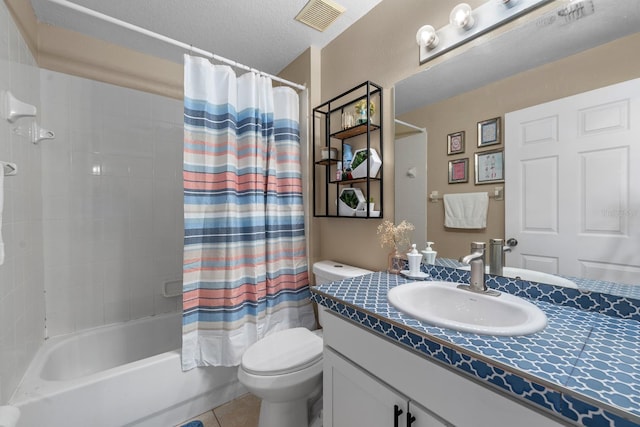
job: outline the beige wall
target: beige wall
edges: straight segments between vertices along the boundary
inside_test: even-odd
[[[418,71],[418,49],[414,39],[417,29],[428,21],[437,28],[445,25],[448,21],[449,11],[457,4],[458,0],[385,0],[322,50],[321,78],[323,102],[358,84],[368,80],[383,86],[384,103],[383,134],[384,143],[383,158],[384,190],[384,218],[393,220],[394,214],[393,179],[393,113],[392,86],[398,81]],[[321,258],[339,261],[374,270],[386,269],[388,248],[381,248],[376,231],[381,220],[375,219],[318,218],[314,220],[317,227],[313,238],[319,240]],[[468,1],[472,7],[482,4],[483,0]]]
[[[472,91],[404,115],[400,119],[427,129],[429,141],[428,150],[428,185],[424,195],[435,189],[441,193],[485,191],[493,189],[494,185],[474,186],[473,181],[473,155],[475,151],[476,125],[478,121],[502,115],[506,112],[640,76],[640,58],[635,52],[640,42],[640,36],[635,35]],[[385,0],[322,51],[322,98],[327,99],[367,79],[385,86],[385,144],[384,157],[385,219],[393,219],[393,133],[390,90],[394,83],[419,71],[415,33],[418,28],[428,22],[438,28],[446,23],[449,11],[459,1],[401,1]],[[320,240],[320,258],[328,258],[367,268],[380,270],[386,267],[388,249],[379,247],[376,230],[380,220],[322,219],[316,219],[318,232],[312,238]],[[471,240],[487,241],[491,238],[504,236],[504,203],[491,200],[490,204],[488,226],[484,233],[469,231],[446,231],[443,226],[444,216],[442,202],[427,205],[428,239],[434,241],[440,256],[456,258],[467,253]],[[447,184],[448,160],[470,156],[470,184]],[[467,148],[464,155],[446,156],[446,134],[465,129],[467,136]],[[459,55],[459,50],[441,57],[437,61],[446,60],[449,55]],[[547,9],[542,7],[536,14],[543,14]],[[473,8],[483,1],[473,2]],[[483,39],[491,38],[495,35],[486,35]]]

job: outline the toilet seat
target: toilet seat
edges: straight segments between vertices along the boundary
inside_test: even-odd
[[[279,331],[260,340],[248,348],[242,358],[242,369],[251,374],[267,376],[280,375],[299,371],[313,365],[322,359],[323,338],[305,328],[300,327]]]

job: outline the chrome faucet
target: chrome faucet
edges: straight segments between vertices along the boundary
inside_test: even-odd
[[[503,239],[490,239],[490,263],[489,272],[490,274],[502,276],[503,274],[503,269],[505,262],[505,258],[504,254],[507,252],[511,252],[513,247],[515,247],[518,243],[516,239],[511,238],[505,243]]]
[[[485,256],[486,244],[483,242],[471,242],[471,249],[472,253],[460,258],[460,262],[470,265],[470,280],[469,285],[459,285],[458,288],[473,292],[496,296],[500,295],[500,293],[496,291],[487,288],[485,281]]]

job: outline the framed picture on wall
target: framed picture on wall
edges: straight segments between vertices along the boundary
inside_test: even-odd
[[[465,149],[465,132],[463,131],[452,133],[447,135],[447,151],[448,155],[464,153]]]
[[[450,160],[448,166],[448,183],[452,184],[455,183],[464,183],[468,182],[468,158],[462,158],[464,159]]]
[[[502,149],[496,150],[475,153],[475,184],[484,184],[504,182],[504,153]]]
[[[478,142],[477,147],[483,147],[502,143],[501,142],[501,137],[500,124],[501,120],[499,116],[495,118],[489,119],[484,121],[478,122],[477,126]]]

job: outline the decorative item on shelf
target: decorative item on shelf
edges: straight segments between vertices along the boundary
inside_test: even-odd
[[[357,116],[356,124],[363,124],[367,122],[367,110],[366,106],[367,102],[366,99],[362,99],[355,104],[356,118]],[[375,111],[375,105],[373,101],[369,101],[369,119],[373,118]]]
[[[352,172],[351,168],[347,167],[347,168],[343,170],[342,175],[342,180],[349,180],[353,179]]]
[[[368,177],[374,178],[377,174],[382,164],[382,162],[377,152],[374,148],[368,149],[364,148],[355,151],[350,165],[351,167],[353,180],[354,179],[367,177],[367,159],[371,154],[369,173]]]
[[[380,210],[376,211],[375,208],[374,198],[370,196],[368,204],[368,212],[367,209],[367,204],[364,205],[359,208],[356,212],[356,216],[359,217],[379,217],[380,215]]]
[[[322,147],[321,150],[321,159],[323,160],[327,160],[329,159],[334,160],[338,158],[338,151],[336,148],[330,147]]]
[[[338,216],[355,216],[357,211],[366,210],[366,200],[361,190],[357,188],[343,188],[340,193],[338,200]]]
[[[343,161],[343,165],[345,168],[349,167],[353,157],[352,148],[350,144],[343,143],[343,155],[342,159]]]
[[[394,274],[399,274],[403,267],[402,260],[407,258],[405,253],[410,242],[410,233],[415,227],[404,219],[400,224],[396,225],[389,220],[385,220],[377,227],[377,233],[380,239],[381,247],[392,246],[392,250],[388,256],[388,263],[387,272]]]
[[[343,112],[342,115],[342,121],[341,126],[342,124],[342,130],[344,130],[355,126],[355,117],[353,113],[351,112]]]
[[[367,217],[367,213],[368,215],[369,217],[376,218],[380,216],[380,210],[375,211],[375,199],[372,197],[369,198],[368,207],[369,211],[367,212],[367,207],[363,205],[362,209],[357,210],[356,212],[356,216],[361,217]]]

